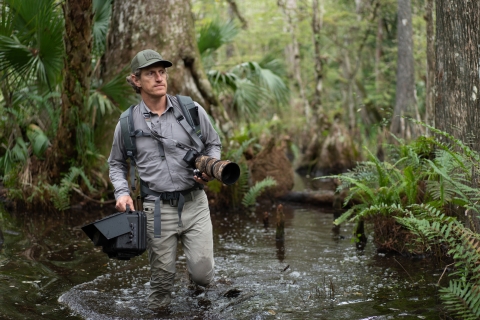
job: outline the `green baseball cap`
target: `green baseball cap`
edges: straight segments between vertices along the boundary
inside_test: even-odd
[[[133,59],[131,63],[131,69],[133,74],[137,69],[139,69],[144,68],[153,64],[158,63],[162,63],[164,67],[171,67],[172,63],[168,60],[164,60],[161,55],[157,52],[153,50],[149,49],[141,51],[133,58]]]

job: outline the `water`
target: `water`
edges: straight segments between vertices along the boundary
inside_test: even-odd
[[[257,214],[213,215],[216,273],[215,282],[206,291],[188,284],[185,259],[180,247],[178,254],[177,271],[172,306],[173,313],[167,316],[156,316],[145,307],[149,288],[149,269],[146,253],[129,261],[110,260],[81,232],[80,227],[109,213],[94,213],[86,220],[83,212],[70,212],[60,217],[36,219],[12,219],[4,212],[0,219],[5,241],[0,257],[0,319],[273,319],[435,319],[441,317],[440,305],[436,298],[437,282],[443,270],[435,270],[431,261],[406,259],[401,257],[377,254],[370,240],[364,251],[357,251],[350,240],[352,225],[345,225],[337,232],[332,231],[333,214],[323,209],[285,205],[285,239],[284,243],[275,241],[275,208],[259,209]],[[264,211],[271,211],[270,226],[266,228],[262,220]]]

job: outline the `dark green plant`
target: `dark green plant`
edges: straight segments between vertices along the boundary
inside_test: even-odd
[[[271,177],[266,177],[263,181],[259,181],[253,186],[252,186],[244,197],[242,201],[242,203],[245,207],[249,208],[255,205],[257,197],[267,188],[269,187],[276,186],[277,182]]]
[[[444,301],[446,309],[454,315],[463,319],[477,319],[480,315],[480,234],[477,233],[466,227],[454,217],[446,216],[443,209],[439,209],[429,205],[421,204],[412,206],[406,210],[406,214],[404,218],[397,217],[397,221],[408,228],[419,237],[418,239],[428,245],[429,250],[435,254],[439,252],[439,248],[445,247],[449,249],[446,254],[454,260],[455,269],[449,276],[451,279],[448,287],[440,289],[440,298]]]
[[[0,127],[5,134],[0,135],[0,176],[4,177],[13,195],[28,194],[27,201],[35,201],[35,194],[42,203],[45,196],[57,184],[61,186],[63,181],[49,181],[44,173],[32,175],[31,161],[32,157],[42,160],[45,151],[56,137],[59,124],[60,101],[62,86],[62,71],[64,64],[64,21],[63,12],[57,1],[51,0],[26,1],[16,0],[6,0],[0,2],[2,18],[0,24],[0,86],[3,99],[0,102],[0,110],[5,116],[0,119]],[[91,181],[99,182],[103,190],[107,187],[100,176],[98,160],[102,161],[94,142],[94,128],[96,123],[109,113],[120,112],[119,106],[125,107],[129,104],[133,94],[132,90],[120,75],[107,82],[100,78],[98,66],[105,49],[106,38],[111,12],[111,1],[93,0],[94,22],[92,31],[94,46],[92,53],[92,75],[88,105],[72,108],[72,113],[76,123],[72,136],[72,141],[63,141],[76,146],[78,157],[69,161],[72,170],[81,166]],[[68,193],[59,191],[54,204],[57,209],[67,207],[59,204],[67,202],[62,197]],[[94,190],[83,184],[90,193]],[[18,175],[25,178],[16,179]]]
[[[343,204],[355,203],[348,210],[335,220],[335,224],[339,225],[347,220],[352,219],[358,222],[363,219],[376,214],[392,215],[389,206],[407,206],[416,202],[418,194],[418,185],[425,175],[423,168],[422,162],[414,151],[406,147],[404,151],[397,153],[401,156],[395,163],[390,163],[386,161],[382,162],[375,156],[367,150],[369,161],[359,163],[355,168],[344,174],[325,177],[338,179],[342,182],[337,191],[348,189],[348,194]],[[376,213],[375,209],[382,209]]]
[[[82,182],[88,189],[92,194],[95,190],[83,169],[75,167],[71,167],[69,173],[64,176],[61,181],[60,185],[46,185],[50,198],[54,205],[56,209],[62,211],[68,209],[70,206],[70,194],[72,190],[80,193],[80,182]]]
[[[477,319],[480,315],[480,242],[480,234],[468,228],[453,216],[450,207],[460,208],[469,219],[478,218],[480,197],[479,189],[472,186],[472,181],[480,163],[480,155],[457,139],[445,132],[427,126],[432,132],[448,138],[449,144],[436,139],[422,137],[409,144],[399,141],[399,145],[390,147],[390,154],[385,162],[381,162],[370,154],[370,161],[360,164],[351,171],[345,174],[333,176],[343,182],[339,189],[349,188],[345,204],[354,201],[354,205],[336,220],[335,225],[348,220],[359,221],[373,217],[391,217],[417,237],[410,237],[416,243],[409,243],[409,247],[424,248],[425,252],[440,256],[450,257],[454,262],[454,271],[449,275],[451,279],[448,287],[439,289],[441,299],[445,302],[445,307],[451,314],[463,319]]]

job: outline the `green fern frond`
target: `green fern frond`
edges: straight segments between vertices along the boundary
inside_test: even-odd
[[[439,290],[441,294],[441,298],[444,302],[446,309],[458,317],[462,319],[474,320],[480,317],[480,283],[468,283],[458,280],[450,280],[448,288],[442,288]]]
[[[257,140],[256,138],[253,138],[246,141],[243,141],[241,145],[237,148],[235,148],[230,152],[227,154],[227,158],[232,161],[235,162],[239,162],[242,157],[242,156],[245,151],[251,144]]]
[[[242,203],[245,207],[249,207],[254,205],[256,201],[256,199],[266,188],[271,187],[277,185],[277,182],[271,177],[267,177],[261,181],[258,182],[252,187],[250,189],[244,197],[242,201]]]
[[[48,185],[47,188],[50,194],[50,197],[56,209],[62,211],[68,209],[70,206],[70,193],[73,188],[79,188],[78,178],[82,178],[81,179],[92,194],[95,190],[87,176],[82,168],[71,167],[69,172],[63,177],[61,181],[60,186],[56,185]]]

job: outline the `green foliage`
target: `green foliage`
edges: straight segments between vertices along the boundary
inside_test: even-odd
[[[197,44],[201,55],[204,56],[210,54],[218,49],[225,44],[231,42],[238,33],[239,29],[233,21],[230,21],[223,23],[217,19],[209,22],[205,24],[200,28],[199,33],[197,40]]]
[[[125,80],[124,74],[126,73],[126,69],[118,74],[107,83],[102,83],[102,79],[93,78],[88,103],[88,109],[91,114],[92,126],[95,124],[96,120],[102,119],[106,115],[110,115],[115,112],[120,113],[120,110],[126,109],[130,104],[134,104],[135,100],[132,89]]]
[[[418,186],[425,176],[424,168],[417,154],[409,146],[403,146],[402,151],[397,154],[403,153],[401,158],[395,159],[393,164],[386,161],[382,162],[375,156],[367,150],[370,161],[361,162],[355,168],[344,174],[333,176],[329,176],[326,178],[337,178],[342,182],[337,191],[341,191],[345,189],[349,190],[348,196],[345,199],[345,206],[353,200],[355,204],[341,216],[335,220],[335,224],[340,224],[355,215],[355,219],[361,220],[369,215],[374,214],[377,209],[379,213],[388,215],[397,212],[396,210],[391,211],[387,208],[392,208],[396,209],[399,206],[407,206],[417,201]]]
[[[250,189],[246,195],[245,193],[244,199],[243,197],[242,204],[246,207],[250,207],[254,205],[256,201],[256,199],[266,188],[271,187],[277,185],[277,182],[271,177],[267,177],[263,180],[258,182],[252,187]]]
[[[90,192],[94,192],[95,190],[83,169],[75,167],[70,167],[69,173],[64,176],[61,181],[60,185],[47,185],[47,189],[50,195],[50,198],[54,205],[56,209],[62,211],[68,209],[70,206],[70,193],[73,189],[78,191],[80,189],[80,185],[78,181],[80,177],[80,179]]]
[[[272,111],[280,111],[281,106],[287,105],[289,95],[289,91],[283,79],[268,68],[277,65],[276,61],[265,62],[265,68],[256,62],[247,62],[236,65],[227,72],[223,72],[215,70],[208,71],[207,75],[213,87],[218,94],[231,97],[231,103],[226,106],[238,119],[245,120],[253,120],[263,108],[268,108]]]
[[[452,280],[447,288],[440,289],[441,297],[449,311],[460,319],[471,320],[479,319],[480,315],[480,296],[479,283],[465,283],[464,281],[456,280]]]
[[[342,183],[340,190],[348,187],[349,193],[344,204],[354,201],[353,205],[335,221],[337,225],[346,221],[359,221],[374,217],[394,217],[397,222],[414,234],[417,244],[428,252],[437,255],[447,255],[454,260],[455,271],[450,274],[451,280],[448,288],[442,288],[439,292],[447,310],[457,317],[468,319],[477,319],[480,313],[480,234],[466,227],[447,210],[453,206],[462,209],[467,217],[474,215],[478,217],[480,210],[479,190],[470,184],[479,168],[479,154],[448,134],[430,127],[431,131],[448,138],[452,142],[452,146],[435,139],[420,138],[409,144],[398,141],[399,145],[390,147],[390,152],[386,161],[381,162],[370,153],[370,161],[361,163],[350,172],[336,176]]]
[[[93,11],[94,13],[93,30],[92,32],[94,41],[93,54],[97,56],[101,56],[105,50],[105,46],[107,38],[108,29],[110,24],[110,19],[112,7],[112,1],[97,0],[93,0]]]
[[[26,160],[28,156],[28,151],[27,146],[24,140],[20,137],[18,138],[14,147],[10,149],[3,146],[5,149],[5,153],[0,159],[0,172],[3,172],[3,177],[7,173],[13,173],[15,168],[17,164],[23,164]]]
[[[398,222],[407,227],[414,233],[420,236],[421,240],[428,244],[431,251],[438,251],[441,246],[449,248],[447,254],[451,256],[455,262],[455,271],[450,275],[451,279],[448,288],[440,288],[441,298],[445,304],[447,310],[457,317],[464,319],[477,319],[480,314],[480,263],[480,234],[474,232],[466,227],[456,219],[445,215],[442,210],[423,204],[418,205],[412,205],[410,213],[403,218],[397,218]]]
[[[54,0],[41,0],[29,2],[18,0],[6,0],[1,3],[3,20],[0,36],[0,72],[12,73],[13,78],[28,82],[33,77],[52,90],[59,80],[63,64],[63,16]]]
[[[69,159],[72,170],[62,181],[49,181],[44,174],[32,174],[30,158],[34,156],[42,161],[46,150],[57,137],[61,109],[62,71],[64,64],[64,18],[62,8],[57,1],[51,0],[26,1],[16,0],[6,0],[0,2],[2,18],[0,25],[0,85],[2,92],[0,103],[0,111],[5,115],[1,118],[0,127],[9,135],[0,134],[0,175],[5,178],[13,194],[17,192],[29,194],[28,201],[32,201],[35,197],[44,202],[50,197],[45,195],[52,192],[55,207],[63,210],[67,205],[66,197],[70,194],[67,187],[69,180],[79,167],[85,168],[84,178],[95,176],[105,189],[106,184],[97,171],[99,160],[105,162],[94,142],[94,125],[108,114],[119,111],[119,107],[127,107],[134,95],[131,89],[120,74],[108,82],[104,82],[95,70],[104,52],[111,13],[111,1],[93,0],[93,38],[91,91],[86,106],[76,106],[70,111],[75,127],[69,129],[74,140],[61,142],[75,145],[78,156],[74,159]],[[14,179],[18,174],[24,179]],[[91,184],[84,183],[81,187],[86,187]]]

